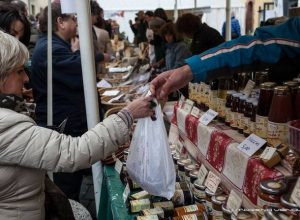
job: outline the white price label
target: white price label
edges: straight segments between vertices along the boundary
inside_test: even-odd
[[[118,159],[117,158],[115,165],[115,167],[114,167],[116,171],[120,174],[123,166],[123,163]]]
[[[198,182],[201,186],[205,180],[205,179],[207,175],[208,171],[204,165],[202,164],[199,170],[198,175],[197,184]]]
[[[185,101],[185,97],[182,95],[181,94],[180,98],[178,106],[179,104],[179,108],[182,108]]]
[[[207,112],[202,115],[200,119],[199,119],[202,124],[207,125],[218,115],[218,113],[211,109],[210,108]]]
[[[123,199],[124,203],[125,203],[130,193],[130,191],[129,184],[127,183],[123,193]]]
[[[300,206],[300,177],[299,177],[295,186],[291,195],[291,199],[296,203],[299,208]]]
[[[228,198],[226,207],[233,212],[236,217],[238,213],[238,211],[240,208],[242,204],[242,198],[239,196],[238,195],[234,190],[231,190],[230,194]]]
[[[196,117],[197,118],[199,118],[200,114],[200,110],[196,107],[195,106],[192,108],[191,115],[192,115]]]
[[[189,114],[191,111],[193,106],[186,102],[184,104],[183,110]]]
[[[266,143],[266,140],[263,139],[259,137],[254,134],[252,134],[241,143],[236,147],[250,157]]]
[[[276,148],[272,147],[266,147],[262,154],[260,156],[261,159],[266,160],[270,160],[273,156],[276,151]]]
[[[205,182],[205,186],[212,192],[214,193],[216,192],[219,185],[221,181],[221,180],[218,176],[213,173],[214,172],[209,171],[207,178]]]
[[[248,81],[243,91],[243,93],[247,96],[249,96],[250,95],[252,91],[255,86],[255,82],[251,80],[248,80]]]

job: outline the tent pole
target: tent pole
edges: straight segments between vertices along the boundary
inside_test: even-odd
[[[226,41],[231,40],[231,0],[226,0]]]

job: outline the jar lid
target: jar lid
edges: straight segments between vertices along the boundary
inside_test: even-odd
[[[278,86],[274,88],[274,94],[282,95],[288,93],[289,93],[289,87],[287,86]]]
[[[235,98],[239,97],[243,95],[242,93],[234,93],[232,96]]]
[[[193,196],[195,201],[199,203],[203,203],[205,200],[196,196],[195,194],[194,196]]]
[[[226,204],[227,203],[223,203],[222,206],[222,211],[227,214],[230,215],[232,214],[232,211],[229,209],[227,209]]]
[[[176,149],[176,145],[174,144],[173,144],[169,145],[169,146],[171,150],[175,150]]]
[[[289,86],[287,87],[293,88],[298,86],[298,83],[295,81],[288,81],[283,83],[284,86]]]
[[[273,89],[276,85],[276,83],[274,82],[265,82],[260,85],[261,89]]]
[[[235,90],[229,90],[225,93],[228,95],[231,95],[237,93]]]
[[[227,199],[227,196],[225,195],[219,195],[217,196],[213,196],[211,199],[214,204],[221,205],[225,203]]]
[[[294,78],[293,81],[300,83],[300,78]]]
[[[173,159],[177,161],[180,159],[179,153],[178,155],[177,153],[173,155]]]
[[[264,192],[268,194],[277,195],[279,195],[283,193],[286,189],[286,184],[284,182],[278,181],[272,179],[268,179],[266,180],[262,180],[259,185],[259,188]]]
[[[206,188],[205,192],[208,196],[213,197],[211,196],[221,195],[223,193],[223,189],[220,187],[218,187],[217,191],[214,193],[207,188]]]
[[[188,164],[186,165],[185,165],[184,169],[188,171],[193,171],[191,170],[197,169],[197,168],[196,164]]]
[[[198,183],[197,182],[196,180],[194,183],[194,187],[199,190],[205,190],[206,188],[207,187]]]
[[[242,95],[241,97],[240,95],[240,100],[245,100],[249,97],[246,95]]]
[[[189,159],[181,159],[178,161],[178,165],[184,166],[190,164],[191,164],[191,160]]]
[[[300,207],[298,207],[296,203],[294,203],[291,199],[291,195],[289,194],[285,194],[281,196],[280,200],[283,206],[284,206],[289,209],[298,209],[299,211]]]

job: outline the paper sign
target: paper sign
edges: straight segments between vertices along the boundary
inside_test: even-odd
[[[130,190],[129,185],[127,182],[125,189],[123,193],[123,199],[124,203],[125,203],[130,193]]]
[[[182,94],[179,101],[179,105],[178,103],[180,109],[181,107],[182,109],[185,99],[185,98]]]
[[[291,199],[296,203],[299,208],[300,206],[300,177],[299,177],[293,191],[291,195]]]
[[[259,137],[254,134],[252,134],[247,138],[242,142],[242,143],[237,146],[237,148],[246,154],[250,157],[266,143],[266,140],[263,139]]]
[[[205,186],[212,192],[214,193],[216,192],[219,185],[221,181],[221,180],[218,176],[213,173],[214,172],[209,171],[207,178],[205,182]]]
[[[261,159],[266,160],[270,160],[273,156],[276,151],[276,148],[272,147],[266,147],[262,154],[260,156]]]
[[[61,8],[62,14],[75,13],[76,13],[76,2],[73,0],[60,0],[61,6]]]
[[[200,116],[200,110],[196,107],[195,106],[192,108],[191,115],[192,115],[196,117],[197,118],[201,117]]]
[[[198,177],[197,182],[198,183],[201,185],[202,185],[207,175],[208,171],[204,165],[202,164],[198,173]]]
[[[111,88],[113,86],[111,84],[106,81],[106,80],[103,79],[97,83],[97,87]]]
[[[253,80],[248,80],[247,84],[246,85],[244,91],[243,89],[243,94],[246,94],[244,95],[249,96],[250,95],[252,91],[255,86],[255,82],[251,81]]]
[[[233,212],[236,217],[237,215],[239,210],[242,204],[242,198],[239,196],[238,195],[234,190],[231,190],[230,194],[228,198],[226,207]]]
[[[199,119],[202,124],[207,125],[218,115],[218,113],[211,109],[210,108],[207,112],[202,115],[200,119]]]
[[[114,167],[116,171],[120,174],[123,166],[122,162],[118,159],[117,158],[115,165],[115,167]]]
[[[184,111],[188,113],[190,113],[192,109],[193,106],[189,104],[186,102],[185,101],[183,108]]]
[[[115,96],[119,94],[121,92],[118,90],[109,90],[111,91],[106,91],[101,95],[104,96]]]

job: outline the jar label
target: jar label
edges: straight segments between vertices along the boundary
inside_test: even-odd
[[[150,207],[150,201],[147,199],[143,199],[141,200],[134,200],[130,202],[131,204],[131,212],[136,213],[134,212],[138,212],[144,209],[149,209]]]
[[[243,129],[245,133],[250,133],[250,124],[249,126],[250,122],[250,118],[246,117],[243,117],[242,123],[243,125]]]
[[[276,123],[269,121],[268,122],[268,133],[267,137],[269,142],[270,140],[270,143],[274,144],[274,145],[282,143],[287,143],[288,131],[288,127],[286,123]]]
[[[267,137],[268,118],[269,117],[259,116],[261,115],[256,115],[256,123],[255,134],[261,137],[262,138],[266,139]]]
[[[140,199],[145,198],[150,196],[148,192],[144,191],[143,191],[136,193],[130,196],[133,197],[135,199]]]
[[[159,220],[158,216],[156,215],[149,215],[145,216],[137,216],[137,220]]]
[[[231,108],[225,107],[225,122],[230,123],[231,121],[231,116],[230,111],[231,113]]]
[[[270,206],[275,207],[279,207],[280,203],[279,202],[277,203],[267,201],[262,199],[258,196],[257,199],[257,205],[261,208],[265,208]]]
[[[196,214],[191,214],[189,215],[185,215],[181,216],[183,220],[198,220],[198,218]]]
[[[237,113],[236,111],[235,115],[236,127],[239,128],[241,127],[241,123],[242,115],[244,114],[240,113]]]
[[[179,206],[184,205],[185,200],[184,199],[184,193],[182,189],[178,190],[175,190],[175,192],[172,198],[172,203],[173,201],[174,205]]]
[[[193,212],[198,211],[198,206],[196,205],[188,205],[190,206],[185,206],[183,207],[186,213],[190,213]]]
[[[157,208],[150,209],[146,209],[142,211],[144,213],[142,214],[146,216],[153,215],[160,215],[160,216],[164,215],[164,212],[162,208],[160,207],[155,207]]]

